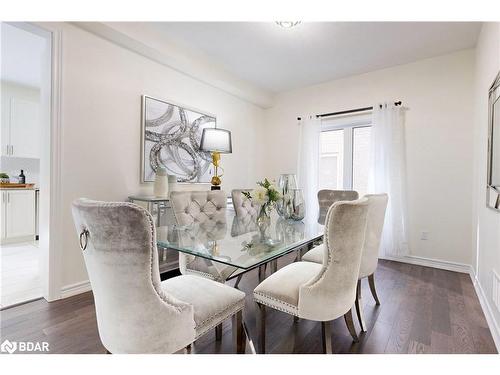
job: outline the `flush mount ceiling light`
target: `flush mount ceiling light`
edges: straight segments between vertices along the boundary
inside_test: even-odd
[[[294,27],[300,24],[302,22],[300,21],[276,21],[276,24],[281,27],[284,28],[289,29]]]

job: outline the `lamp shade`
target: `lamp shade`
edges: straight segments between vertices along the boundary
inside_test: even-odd
[[[205,128],[203,130],[200,145],[200,150],[209,152],[228,153],[232,153],[231,132],[227,130],[223,129],[213,128]]]

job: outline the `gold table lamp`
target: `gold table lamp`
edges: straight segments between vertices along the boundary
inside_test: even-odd
[[[213,128],[205,128],[203,130],[200,145],[200,150],[210,152],[212,153],[212,163],[214,166],[214,175],[211,180],[211,190],[220,190],[221,180],[222,174],[219,174],[220,164],[220,154],[225,153],[232,153],[232,147],[231,132],[225,129]]]

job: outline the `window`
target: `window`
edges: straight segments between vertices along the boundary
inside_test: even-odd
[[[319,187],[321,189],[355,190],[362,196],[367,193],[370,162],[371,116],[365,114],[360,115],[331,119],[322,120],[322,131],[320,136]]]
[[[343,185],[343,170],[344,148],[344,130],[342,129],[337,130],[325,131],[321,133],[320,152],[320,168],[319,166],[320,187],[326,189],[342,189]]]

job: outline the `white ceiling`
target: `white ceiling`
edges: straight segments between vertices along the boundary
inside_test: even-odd
[[[407,63],[463,49],[474,47],[481,27],[481,23],[453,22],[304,22],[291,29],[284,29],[272,22],[161,22],[153,25],[166,39],[192,54],[197,54],[203,59],[207,59],[239,78],[272,92],[279,92],[401,64]]]
[[[39,36],[14,26],[2,22],[1,27],[1,79],[7,81],[17,83],[21,85],[33,87],[40,87],[41,81],[42,56],[45,46],[46,40]]]

